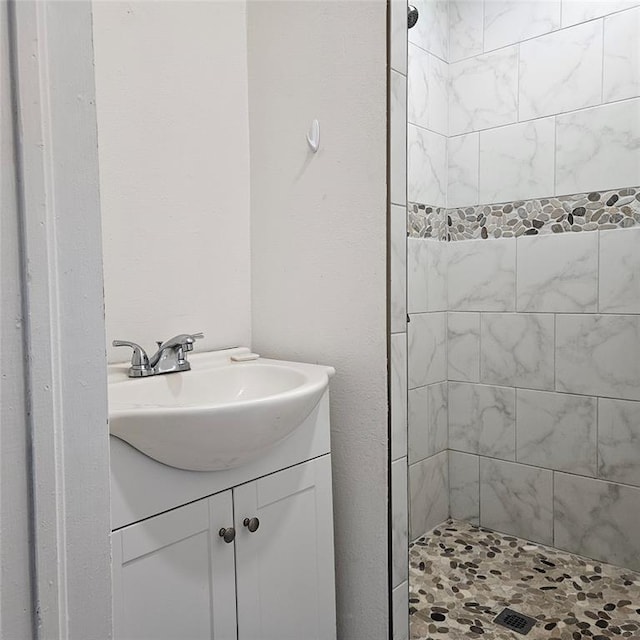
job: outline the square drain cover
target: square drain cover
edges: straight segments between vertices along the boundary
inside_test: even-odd
[[[535,619],[515,611],[508,608],[505,608],[494,620],[495,623],[523,635],[527,635],[536,623]]]

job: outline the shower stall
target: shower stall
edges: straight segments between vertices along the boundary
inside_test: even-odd
[[[464,637],[573,639],[640,636],[640,400],[640,0],[415,0],[415,13],[402,0],[392,0],[390,66],[391,140],[391,240],[392,494],[394,639]]]

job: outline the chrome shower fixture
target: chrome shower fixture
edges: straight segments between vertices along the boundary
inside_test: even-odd
[[[416,7],[412,5],[408,5],[408,29],[414,27],[418,20],[419,15],[418,11]]]

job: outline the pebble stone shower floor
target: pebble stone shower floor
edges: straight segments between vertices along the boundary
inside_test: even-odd
[[[629,638],[640,640],[640,573],[631,571],[454,520],[450,520],[412,543],[409,550],[410,612],[410,636],[412,640],[484,638],[495,640],[607,640],[611,638]],[[536,625],[526,636],[496,625],[493,620],[506,607],[536,619]]]

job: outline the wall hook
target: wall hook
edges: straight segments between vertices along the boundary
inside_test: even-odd
[[[320,139],[320,134],[319,121],[316,119],[314,119],[311,125],[309,132],[306,137],[308,143],[314,154],[318,151]]]

